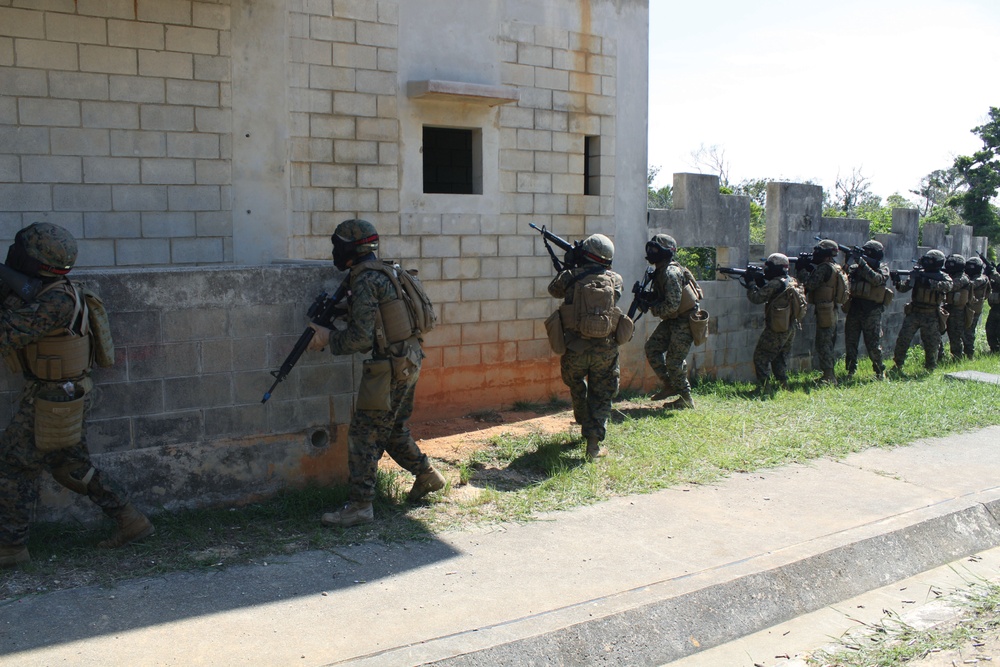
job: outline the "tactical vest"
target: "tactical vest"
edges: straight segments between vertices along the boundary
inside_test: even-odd
[[[832,264],[833,269],[829,278],[808,295],[808,301],[813,304],[830,303],[842,304],[846,301],[847,293],[845,289],[845,277],[842,270],[839,266]]]
[[[913,289],[912,303],[921,306],[933,307],[935,308],[941,305],[944,301],[945,293],[938,291],[931,290],[929,286],[930,280],[918,277],[917,284]]]
[[[851,275],[850,284],[850,294],[852,299],[861,299],[871,301],[880,304],[884,303],[887,289],[884,285],[878,286],[864,279],[860,274],[859,270],[855,270]]]
[[[1000,282],[997,282],[994,286],[994,282],[991,278],[990,283],[990,289],[988,292],[987,301],[991,307],[1000,306]]]
[[[953,310],[959,310],[965,307],[969,301],[970,293],[970,287],[967,285],[957,290],[953,290],[945,293],[944,304]]]
[[[376,312],[375,331],[375,344],[378,351],[384,354],[390,345],[405,341],[418,335],[415,318],[407,301],[393,266],[379,260],[371,260],[352,267],[352,279],[363,272],[373,270],[387,276],[392,284],[396,297],[378,304]]]
[[[49,332],[41,339],[29,344],[16,353],[22,368],[38,379],[49,381],[62,381],[79,379],[89,371],[93,364],[93,349],[91,336],[83,333],[84,327],[83,321],[84,311],[82,297],[79,290],[69,281],[61,281],[45,287],[39,292],[39,296],[50,291],[60,291],[72,297],[76,303],[72,317],[66,325]]]
[[[682,289],[681,298],[676,317],[687,316],[693,309],[697,308],[699,301],[704,297],[703,292],[693,275],[687,267],[681,266],[684,276],[684,285]]]
[[[987,298],[991,296],[990,281],[986,276],[980,276],[973,280],[970,286],[968,308],[975,313],[981,313]]]

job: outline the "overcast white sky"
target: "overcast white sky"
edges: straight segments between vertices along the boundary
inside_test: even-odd
[[[1000,106],[1000,0],[705,0],[699,1],[650,0],[650,71],[649,164],[661,169],[654,186],[672,183],[672,173],[697,171],[690,154],[701,145],[723,147],[732,184],[746,178],[816,182],[831,190],[838,174],[847,175],[856,167],[872,180],[873,192],[883,197],[917,188],[920,178],[936,169],[950,167],[956,154],[970,154],[982,146],[970,129],[984,122],[989,106]]]

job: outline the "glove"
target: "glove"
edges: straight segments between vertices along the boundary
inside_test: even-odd
[[[812,266],[812,259],[810,255],[806,254],[800,254],[795,261],[795,267],[796,271],[806,271],[811,270]]]
[[[985,264],[984,267],[984,273],[988,276],[992,277],[995,273],[995,269],[994,265],[990,264]]]

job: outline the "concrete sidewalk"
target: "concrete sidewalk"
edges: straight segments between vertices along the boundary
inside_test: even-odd
[[[869,450],[837,462],[826,460],[731,477],[708,487],[687,486],[545,516],[533,523],[445,534],[435,541],[403,545],[362,544],[332,552],[308,552],[261,566],[171,575],[125,583],[113,589],[85,588],[39,595],[0,605],[0,665],[395,665],[664,664],[968,555],[1000,546],[1000,426],[892,450]]]

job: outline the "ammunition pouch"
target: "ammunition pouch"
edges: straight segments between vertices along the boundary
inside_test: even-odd
[[[360,383],[356,407],[360,410],[386,411],[391,409],[391,389],[393,373],[393,367],[391,359],[368,359],[363,362],[362,378]]]
[[[697,306],[698,300],[697,294],[691,284],[686,282],[682,290],[680,304],[678,308],[677,315],[679,317],[684,315],[690,311],[694,310]]]
[[[705,310],[699,309],[689,315],[689,326],[694,346],[700,346],[706,342],[708,335],[709,313]]]
[[[835,311],[835,305],[833,301],[826,301],[824,302],[816,303],[815,306],[817,325],[820,328],[828,328],[836,325],[837,317]]]
[[[416,344],[416,338],[413,345],[404,345],[404,350],[402,354],[389,356],[392,368],[392,381],[404,382],[410,378],[414,373],[419,371],[422,354],[419,344]]]
[[[46,336],[34,343],[27,345],[21,352],[23,365],[38,379],[49,381],[67,380],[81,376],[90,369],[92,348],[90,336],[82,335],[67,334],[55,336]]]
[[[616,305],[616,310],[618,310],[619,314],[614,333],[614,340],[619,346],[630,342],[634,334],[635,325],[632,319],[626,313],[621,313]]]
[[[403,298],[398,298],[386,302],[379,305],[376,326],[380,325],[387,345],[408,340],[414,333],[413,322],[409,308]]]
[[[926,287],[915,287],[913,291],[913,297],[911,303],[914,303],[926,306],[938,306],[942,304],[944,300],[944,293],[933,291]]]
[[[566,344],[560,307],[555,310],[545,321],[545,327],[550,346],[553,352],[558,355],[563,355],[566,351]]]
[[[37,396],[34,400],[35,415],[34,428],[35,444],[37,449],[44,452],[67,448],[79,444],[82,439],[82,433],[84,409],[84,397],[82,391],[77,391],[78,397],[65,400],[50,400]]]
[[[960,309],[965,307],[969,301],[969,291],[966,287],[959,290],[946,293],[944,300],[944,303],[949,306],[956,309]]]
[[[778,298],[766,308],[765,315],[766,326],[773,332],[778,333],[784,333],[788,331],[791,323],[791,308],[787,298]]]

